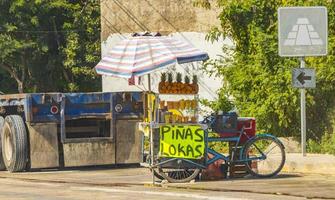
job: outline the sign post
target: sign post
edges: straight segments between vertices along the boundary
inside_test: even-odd
[[[305,88],[301,88],[300,90],[301,96],[301,139],[302,155],[305,156],[306,156],[306,101],[305,92],[306,94]],[[300,59],[300,68],[305,68],[305,61],[303,57],[301,58]]]
[[[306,153],[306,100],[305,102],[306,96],[305,98],[306,92],[306,88],[315,88],[316,86],[315,69],[305,68],[305,62],[304,57],[300,57],[300,68],[294,68],[292,72],[292,83],[293,87],[298,88],[300,88],[301,98],[301,139],[302,153],[305,157]]]
[[[302,155],[306,157],[306,131],[307,133],[306,124],[306,88],[315,88],[315,70],[305,68],[305,56],[327,56],[328,34],[328,28],[327,7],[282,7],[278,9],[278,23],[279,55],[283,57],[299,57],[300,61],[300,69],[298,68],[294,69],[292,73],[292,83],[293,87],[300,88],[301,98],[301,145]]]

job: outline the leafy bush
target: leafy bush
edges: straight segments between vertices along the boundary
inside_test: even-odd
[[[232,101],[230,100],[229,99],[226,93],[225,93],[222,88],[219,92],[218,97],[219,98],[214,101],[210,101],[207,99],[201,99],[200,102],[203,106],[209,107],[211,109],[216,112],[220,111],[227,112],[231,111],[234,107],[234,105]]]
[[[313,153],[323,153],[335,155],[335,134],[330,134],[326,133],[322,138],[320,143],[319,143],[312,139],[308,140],[307,149],[308,152]]]
[[[204,69],[210,74],[221,78],[224,82],[222,91],[226,91],[229,97],[233,97],[233,101],[241,116],[254,116],[257,120],[257,127],[259,131],[270,132],[277,136],[290,137],[300,137],[300,97],[299,90],[291,87],[291,70],[300,66],[297,58],[283,58],[278,56],[278,30],[277,9],[282,6],[326,6],[328,10],[329,34],[328,56],[320,57],[311,57],[306,59],[307,66],[316,69],[317,77],[317,89],[307,91],[307,134],[309,138],[317,140],[326,132],[331,133],[333,128],[331,122],[335,115],[330,113],[335,107],[335,23],[335,1],[327,1],[315,0],[301,1],[289,0],[285,1],[271,0],[252,0],[234,1],[218,0],[216,2],[221,11],[218,17],[221,22],[219,27],[214,27],[208,35],[208,39],[213,41],[222,37],[232,39],[234,47],[223,46],[224,54],[220,59],[209,61]],[[211,9],[208,5],[215,2],[207,0],[197,0],[195,5],[202,6]]]
[[[34,1],[14,0],[8,1],[0,1],[0,80],[1,90],[6,93],[25,92],[53,92],[96,91],[101,89],[101,77],[97,76],[93,67],[97,64],[100,59],[100,1],[66,1],[62,0],[44,1],[38,0]]]

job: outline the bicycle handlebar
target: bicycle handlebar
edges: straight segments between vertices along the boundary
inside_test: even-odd
[[[209,115],[204,117],[204,119],[199,123],[204,124],[211,125],[213,123],[214,119],[214,113],[213,113]]]

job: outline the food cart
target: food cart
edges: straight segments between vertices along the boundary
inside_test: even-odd
[[[173,65],[205,60],[208,59],[208,54],[196,48],[187,42],[177,40],[167,36],[160,36],[160,34],[143,33],[135,35],[122,41],[113,47],[111,51],[101,60],[95,68],[98,74],[129,78],[139,76],[148,75],[149,92],[145,96],[144,121],[139,123],[138,127],[149,140],[147,144],[149,152],[145,159],[153,175],[153,183],[155,183],[155,176],[173,182],[184,182],[194,179],[201,170],[219,160],[223,160],[229,166],[239,163],[245,164],[249,173],[257,177],[270,177],[279,173],[285,162],[285,155],[284,146],[276,137],[269,134],[250,134],[246,129],[245,124],[250,124],[250,130],[255,130],[255,124],[252,120],[242,121],[239,128],[237,115],[228,113],[222,115],[216,114],[206,117],[203,124],[198,123],[198,89],[197,78],[193,77],[192,84],[189,76],[182,79],[181,74],[163,74],[159,86],[159,93],[151,93],[150,73]],[[231,155],[226,156],[212,149],[207,145],[211,142],[231,142],[235,144]],[[212,130],[221,137],[207,137],[207,130]],[[241,144],[241,140],[246,142],[238,151],[237,145]],[[272,156],[280,162],[273,163]],[[261,162],[265,163],[265,167],[261,167]],[[235,159],[237,152],[239,156]],[[269,155],[270,151],[275,152]],[[209,159],[208,155],[213,155]],[[267,162],[271,165],[266,166]]]
[[[156,169],[165,176],[161,169],[161,164],[157,165],[158,168],[154,167],[156,157],[154,154],[158,148],[154,148],[154,139],[159,140],[159,134],[160,130],[171,131],[179,135],[179,131],[183,134],[187,134],[191,131],[191,138],[196,130],[198,134],[203,136],[204,132],[200,130],[197,124],[197,109],[198,105],[196,100],[199,87],[198,88],[197,80],[194,76],[192,84],[190,78],[186,78],[182,84],[181,75],[177,75],[175,83],[171,74],[162,76],[162,80],[159,86],[159,94],[155,94],[151,93],[150,73],[173,65],[207,60],[209,57],[207,53],[195,48],[190,42],[175,39],[169,36],[162,36],[158,33],[152,33],[146,32],[142,33],[134,33],[132,36],[121,41],[113,47],[109,53],[102,58],[95,68],[98,74],[102,75],[113,76],[124,78],[129,78],[148,75],[148,84],[149,92],[146,96],[146,111],[144,122],[140,124],[141,130],[143,130],[150,139],[150,155],[147,160],[152,161],[150,165],[154,175]],[[178,140],[170,140],[161,142],[162,147],[159,153],[158,157],[163,159],[168,158],[169,153],[175,153],[174,157],[182,156],[177,151],[179,146],[186,143],[181,141],[177,145]],[[163,100],[161,94],[168,96],[174,94],[190,96],[193,98],[181,99],[177,101],[171,99]],[[176,144],[176,152],[169,152],[173,147],[169,147],[172,141]],[[192,156],[196,161],[205,154],[201,151],[201,155]],[[171,159],[167,159],[164,163],[168,164],[172,163]],[[185,116],[187,110],[189,110],[188,116]],[[198,142],[204,146],[205,142]],[[158,134],[158,138],[153,136]],[[193,116],[191,114],[193,108]],[[191,154],[187,157],[191,158]],[[197,148],[191,145],[192,148]],[[183,130],[180,129],[184,126]]]
[[[191,116],[181,116],[187,106],[176,107],[177,104],[183,104],[184,99],[178,100],[177,94],[152,94],[148,102],[149,106],[148,112],[151,117],[145,122],[139,123],[140,129],[145,132],[150,144],[145,166],[149,167],[152,172],[153,184],[155,184],[155,177],[169,181],[167,182],[181,183],[190,181],[196,178],[202,169],[205,169],[217,161],[222,161],[226,164],[222,165],[225,168],[233,169],[236,164],[243,164],[249,174],[255,177],[266,178],[275,176],[280,172],[285,163],[285,148],[279,139],[270,134],[259,134],[255,135],[255,128],[256,126],[254,118],[238,118],[236,113],[230,113],[216,114],[205,117],[202,123],[197,123],[197,114],[198,106],[192,107]],[[213,142],[220,142],[229,143],[229,155],[223,154],[208,146]],[[217,136],[207,136],[210,129]],[[173,96],[173,101],[166,101],[162,99]],[[197,95],[186,94],[193,98],[197,98]]]
[[[147,118],[144,122],[139,123],[139,127],[149,141],[148,152],[145,165],[152,170],[153,184],[155,183],[155,177],[176,183],[187,182],[197,177],[201,170],[220,160],[226,164],[222,165],[232,170],[236,164],[243,164],[248,173],[256,177],[271,177],[277,175],[281,170],[285,162],[285,154],[284,147],[278,138],[270,134],[260,134],[256,135],[256,124],[254,118],[239,118],[235,112],[206,116],[202,123],[198,123],[198,103],[197,86],[195,80],[191,85],[186,77],[184,82],[180,82],[180,74],[177,74],[177,83],[172,82],[170,77],[167,82],[162,74],[162,80],[160,84],[160,93],[155,94],[153,93],[149,94],[146,102],[147,106]],[[212,142],[229,142],[229,154],[225,155],[208,146]],[[217,136],[208,136],[208,131],[212,131]]]
[[[198,123],[198,93],[197,76],[192,77],[194,82],[190,83],[188,75],[184,77],[184,83],[180,80],[181,74],[176,73],[176,82],[171,81],[173,74],[171,73],[168,74],[168,80],[164,79],[167,75],[163,73],[159,88],[159,94],[151,93],[146,100],[148,113],[145,122],[139,123],[139,129],[143,131],[150,145],[148,145],[148,153],[145,166],[149,167],[152,171],[153,175],[153,184],[156,177],[160,179],[165,179],[171,182],[183,182],[192,180],[198,175],[201,169],[206,168],[205,164],[206,146],[206,133],[204,125]]]

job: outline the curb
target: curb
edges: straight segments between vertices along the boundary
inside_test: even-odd
[[[314,174],[335,175],[335,156],[324,154],[309,154],[308,153],[306,157],[304,157],[300,154],[296,153],[287,153],[286,156],[286,161],[284,166],[281,172],[295,173]]]
[[[253,190],[241,189],[232,189],[214,188],[216,187],[210,188],[202,186],[197,186],[188,184],[184,185],[173,185],[166,184],[158,186],[164,188],[181,189],[206,191],[219,192],[229,192],[244,193],[263,194],[274,195],[290,197],[296,197],[312,199],[335,199],[331,197],[312,195],[304,195],[294,194],[287,192],[270,192]]]

